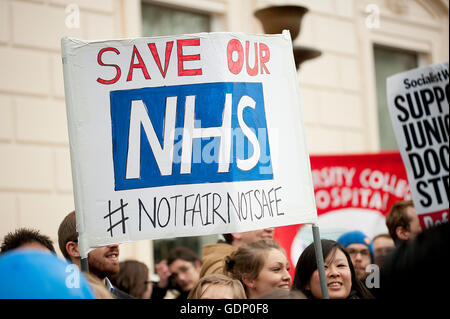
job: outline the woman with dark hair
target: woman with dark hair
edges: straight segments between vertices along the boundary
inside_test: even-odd
[[[120,263],[120,269],[119,273],[115,275],[110,278],[112,284],[121,290],[136,298],[143,299],[149,299],[152,293],[153,284],[149,279],[149,270],[147,266],[143,263],[136,260],[128,260]]]
[[[326,282],[330,299],[372,299],[373,297],[368,290],[357,277],[350,257],[342,245],[335,241],[323,239],[321,240],[325,269]],[[294,280],[292,288],[303,292],[308,298],[315,299],[322,299],[322,294],[316,260],[315,249],[314,244],[310,244],[303,252],[297,262]]]

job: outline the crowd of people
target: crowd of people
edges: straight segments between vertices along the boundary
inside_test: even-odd
[[[240,233],[224,234],[219,243],[204,246],[201,257],[187,247],[175,247],[155,267],[159,280],[154,283],[151,279],[151,272],[145,263],[137,260],[119,261],[119,244],[111,245],[91,250],[88,255],[89,273],[81,272],[81,259],[79,251],[75,212],[71,212],[62,221],[58,230],[58,244],[64,259],[57,256],[52,240],[37,230],[22,228],[5,235],[0,248],[0,298],[75,298],[98,299],[128,298],[151,299],[322,299],[322,291],[316,259],[314,243],[305,248],[295,265],[291,265],[285,251],[274,238],[274,229],[270,228]],[[371,239],[359,229],[345,233],[335,240],[321,238],[325,276],[329,299],[378,299],[408,296],[419,291],[437,292],[440,284],[449,280],[441,277],[437,267],[445,266],[449,256],[449,224],[445,223],[426,230],[422,230],[412,201],[402,201],[394,204],[386,218],[387,234],[380,234]],[[295,267],[294,278],[290,274],[290,267]]]

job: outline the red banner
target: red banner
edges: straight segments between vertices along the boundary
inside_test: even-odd
[[[385,223],[385,216],[394,202],[411,198],[406,171],[399,152],[383,152],[381,153],[338,155],[324,155],[310,156],[311,167],[321,238],[336,239],[344,232],[354,230],[361,230],[372,238],[376,235],[388,232]],[[275,240],[279,241],[286,251],[291,263],[291,275],[293,276],[297,260],[303,250],[313,241],[311,227],[301,225],[293,225],[275,229]]]

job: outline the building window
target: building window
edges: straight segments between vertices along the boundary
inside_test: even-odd
[[[211,19],[210,15],[191,11],[162,6],[146,2],[142,2],[142,35],[145,37],[171,35],[206,32],[210,32],[211,26]]]
[[[158,5],[150,2],[142,2],[142,36],[146,37],[185,34],[204,32],[210,32],[212,19],[210,15],[182,9]],[[218,235],[211,235],[209,236],[202,236],[184,237],[156,240],[153,241],[154,259],[155,264],[166,258],[169,251],[173,248],[180,246],[188,247],[197,253],[201,258],[202,248],[204,244],[216,243],[219,237]]]
[[[417,52],[399,50],[397,49],[379,46],[374,46],[374,52],[375,66],[376,86],[377,100],[378,126],[380,145],[380,150],[398,150],[398,147],[387,104],[387,100],[386,79],[390,76],[397,73],[418,67],[419,55]]]

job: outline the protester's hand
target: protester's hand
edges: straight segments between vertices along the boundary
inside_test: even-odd
[[[159,263],[155,265],[155,268],[158,275],[160,279],[158,283],[157,282],[157,286],[161,288],[165,288],[167,287],[169,283],[169,279],[171,275],[171,273],[168,267],[167,262],[165,259]]]

